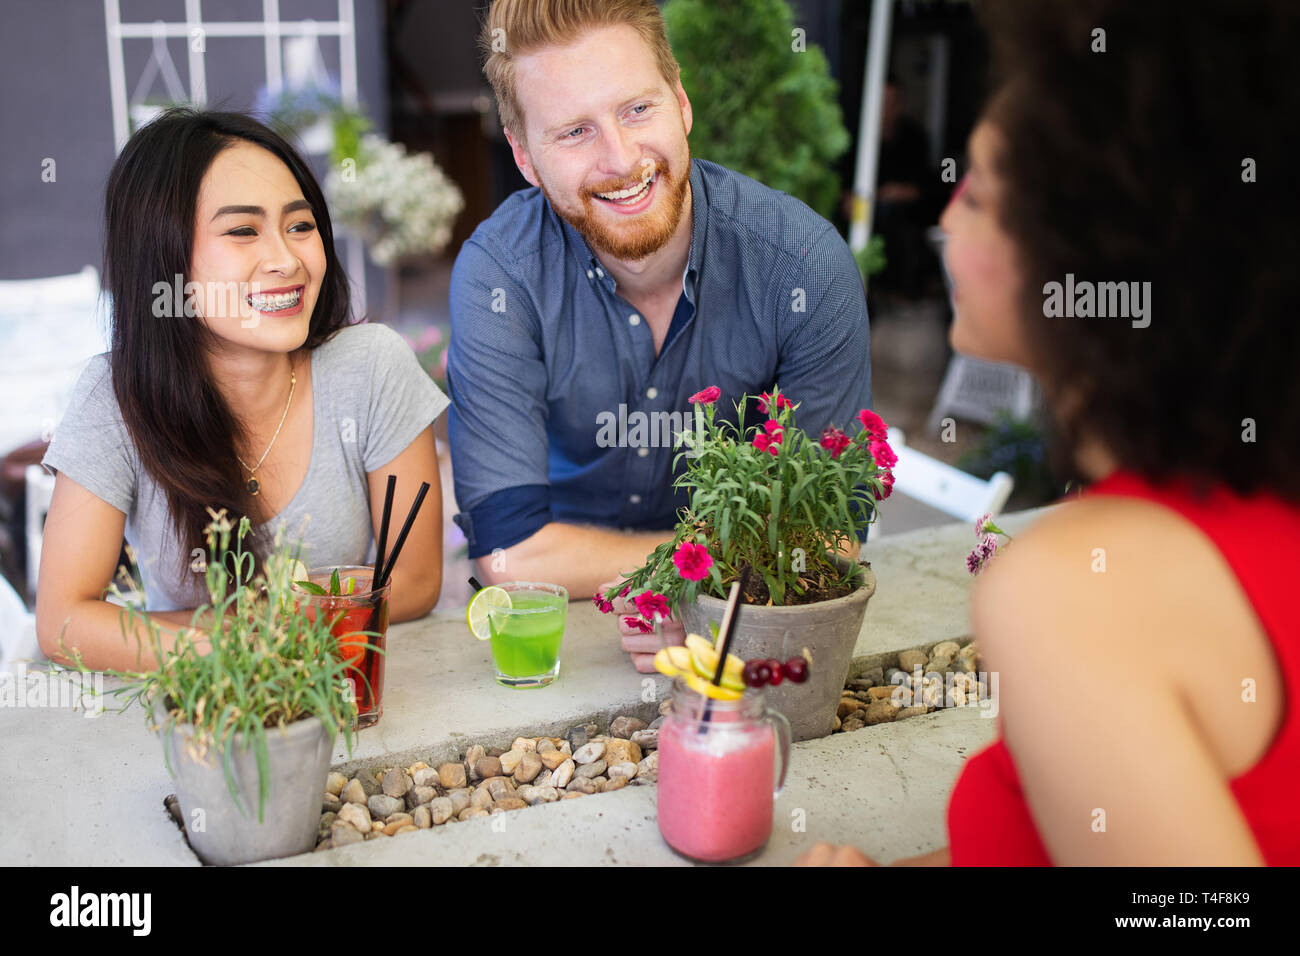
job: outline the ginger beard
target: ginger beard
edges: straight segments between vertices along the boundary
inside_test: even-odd
[[[643,180],[641,174],[629,180],[602,182],[579,193],[581,210],[568,209],[558,204],[542,180],[539,187],[555,212],[578,232],[594,250],[619,260],[636,261],[643,259],[664,247],[673,236],[680,223],[690,176],[674,177],[665,162],[655,161],[653,177],[651,204],[643,213],[623,216],[615,210],[602,211],[595,208],[596,204],[605,202],[595,197],[597,193],[608,194],[639,186]],[[690,162],[688,150],[685,168],[689,170]],[[610,221],[615,217],[623,218],[623,222]]]

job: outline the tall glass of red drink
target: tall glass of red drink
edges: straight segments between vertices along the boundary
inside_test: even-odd
[[[356,727],[362,728],[374,725],[382,715],[386,644],[391,583],[377,589],[371,589],[373,569],[366,566],[311,569],[306,579],[326,592],[330,590],[332,577],[337,572],[343,593],[337,595],[312,593],[295,585],[301,605],[312,620],[321,615],[333,622],[331,629],[338,642],[341,657],[348,663],[347,679],[353,691],[358,713]]]

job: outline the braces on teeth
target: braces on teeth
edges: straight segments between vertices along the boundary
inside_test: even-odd
[[[250,294],[247,299],[248,303],[255,309],[262,310],[277,311],[297,304],[301,296],[301,290],[296,290],[292,292],[272,295],[256,295]]]

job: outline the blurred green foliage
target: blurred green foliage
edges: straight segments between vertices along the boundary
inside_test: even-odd
[[[724,165],[798,198],[825,217],[831,218],[840,197],[840,181],[833,164],[851,144],[837,102],[837,85],[830,75],[827,60],[819,47],[803,44],[786,0],[671,0],[662,7],[668,37],[681,68],[681,79],[693,108],[693,125],[690,135],[692,156]]]

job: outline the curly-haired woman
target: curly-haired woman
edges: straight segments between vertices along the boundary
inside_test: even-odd
[[[901,863],[1001,865],[1300,865],[1300,821],[1293,809],[1300,778],[1300,708],[1287,698],[1300,688],[1300,446],[1295,201],[1284,129],[1299,113],[1300,11],[1287,2],[1205,2],[1195,6],[1087,0],[1059,4],[1009,1],[984,4],[998,69],[996,90],[969,142],[969,173],[941,219],[956,303],[952,342],[961,352],[1029,367],[1044,384],[1068,458],[1090,486],[1083,496],[1048,513],[995,558],[974,587],[971,615],[986,667],[999,673],[1001,737],[964,766],[948,806],[949,848]],[[871,864],[859,850],[822,844],[800,862]],[[1104,317],[1095,296],[1103,283],[1125,283],[1129,304],[1109,285]]]

